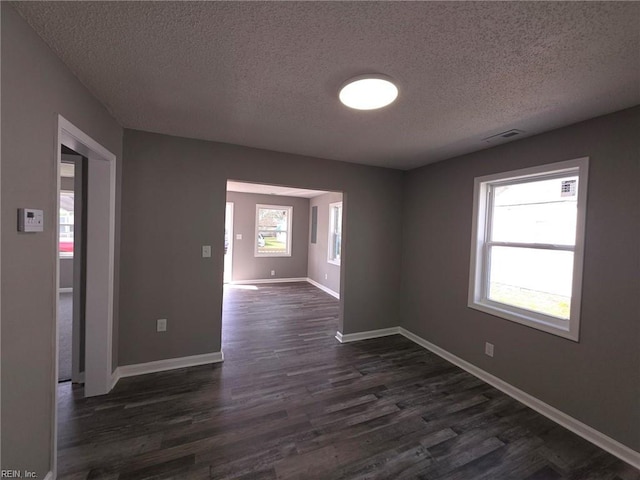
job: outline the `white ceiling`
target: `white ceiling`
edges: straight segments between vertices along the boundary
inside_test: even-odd
[[[312,198],[329,192],[324,191],[312,190],[288,187],[232,181],[227,181],[227,190],[233,192],[251,193],[286,196],[293,197]]]
[[[490,146],[481,139],[514,128],[535,134],[640,103],[640,2],[13,2],[19,12],[124,127],[360,163],[407,169]],[[339,103],[336,92],[346,79],[367,72],[383,73],[395,79],[401,92],[395,104],[378,111],[351,111]]]

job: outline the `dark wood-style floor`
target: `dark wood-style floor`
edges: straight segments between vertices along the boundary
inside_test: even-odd
[[[225,363],[122,379],[110,395],[83,400],[80,387],[61,384],[59,392],[59,478],[72,479],[313,479],[422,479],[473,480],[640,479],[639,472],[442,359],[398,335],[343,345],[333,339],[337,328],[338,302],[310,284],[259,285],[257,290],[229,288],[225,291],[223,344]]]

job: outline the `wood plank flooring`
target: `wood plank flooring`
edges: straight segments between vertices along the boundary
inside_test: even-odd
[[[640,472],[571,433],[481,381],[398,335],[342,345],[333,338],[337,329],[338,301],[307,283],[228,288],[225,292],[223,331],[224,363],[122,379],[110,395],[83,400],[81,386],[59,385],[59,478],[127,480],[149,479],[258,480],[316,479],[547,480],[639,480]]]

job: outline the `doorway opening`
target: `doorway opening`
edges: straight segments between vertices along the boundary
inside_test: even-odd
[[[86,221],[86,187],[88,159],[62,144],[60,155],[61,155],[59,186],[58,246],[59,264],[58,330],[58,382],[69,381],[76,383],[83,383],[84,379],[85,286],[86,268],[86,244],[84,240]]]
[[[82,216],[86,221],[82,228],[82,239],[86,268],[83,283],[84,333],[80,341],[84,341],[84,396],[93,396],[108,393],[112,386],[112,345],[114,278],[115,224],[115,156],[94,140],[61,116],[58,116],[58,140],[56,148],[56,176],[58,180],[58,193],[61,189],[60,173],[63,163],[63,147],[74,153],[87,159],[86,164],[85,185],[83,189],[83,197],[86,201]],[[60,279],[60,238],[56,239],[57,267],[55,285],[58,292]],[[81,275],[74,275],[74,281],[80,282]],[[60,215],[60,204],[56,213]],[[82,178],[74,173],[74,177]]]
[[[223,349],[240,344],[240,335],[249,330],[243,327],[236,328],[228,323],[240,318],[237,314],[260,317],[261,322],[251,322],[252,335],[270,335],[280,330],[280,325],[265,332],[258,331],[260,323],[267,329],[269,312],[274,312],[282,305],[282,315],[310,319],[302,311],[307,306],[320,303],[340,305],[342,268],[345,258],[343,235],[343,193],[294,187],[269,185],[229,180],[227,184],[225,226],[225,263],[223,305]],[[299,309],[287,309],[285,297],[290,298],[291,306],[301,301]],[[338,329],[342,307],[340,306],[335,329],[331,334],[332,339]],[[328,299],[319,289],[333,297]]]
[[[82,157],[84,166],[81,177],[75,170],[77,164],[74,159],[74,181],[82,177],[85,183],[82,187],[83,211],[79,218],[83,218],[82,235],[83,262],[78,262],[78,269],[84,262],[87,266],[83,275],[73,275],[73,288],[82,291],[82,297],[78,295],[78,301],[84,310],[84,330],[78,333],[78,343],[84,342],[84,355],[80,354],[80,348],[74,350],[79,355],[77,365],[84,371],[84,387],[82,391],[85,397],[107,394],[114,385],[112,352],[115,251],[116,171],[116,156],[60,115],[57,116],[57,140],[54,153],[57,189],[54,225],[61,226],[60,196],[63,165],[63,147]],[[51,433],[52,439],[53,477],[57,476],[58,424],[57,412],[58,396],[58,362],[60,351],[55,340],[55,365],[53,374],[52,417]],[[70,229],[64,228],[66,245],[61,245],[61,235],[55,235],[56,270],[54,280],[54,291],[59,292],[61,271],[60,250],[69,248]],[[54,310],[56,320],[56,341],[61,324],[59,314],[59,299],[57,295]],[[74,190],[74,215],[73,252],[77,251],[75,221],[79,220],[75,210],[76,195]]]

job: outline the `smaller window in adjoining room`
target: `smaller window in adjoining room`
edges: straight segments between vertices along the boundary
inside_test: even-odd
[[[59,258],[73,258],[74,236],[74,192],[70,191],[60,190],[60,196],[59,219]]]
[[[341,261],[342,228],[342,202],[336,202],[329,205],[330,218],[329,219],[329,231],[328,254],[328,262],[336,265],[340,265]]]
[[[293,206],[264,205],[258,204],[256,207],[256,232],[255,257],[266,257],[291,256],[291,240],[292,218]]]
[[[577,341],[579,337],[580,310],[587,189],[588,157],[536,167],[475,178],[473,225],[468,306],[475,309],[540,330]]]

